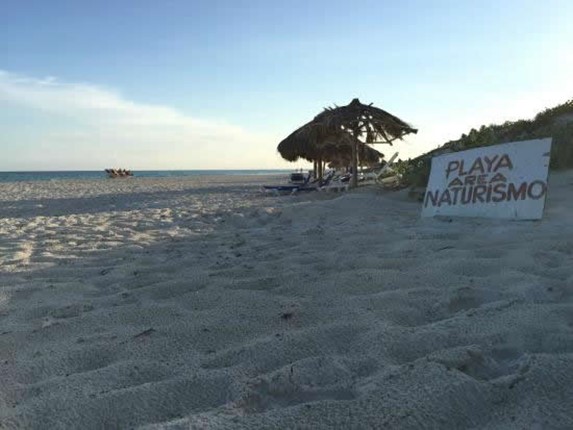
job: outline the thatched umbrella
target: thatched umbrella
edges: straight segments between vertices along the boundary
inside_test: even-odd
[[[297,161],[300,157],[309,161],[314,161],[317,154],[316,142],[312,141],[308,138],[302,136],[300,131],[311,123],[307,123],[293,132],[278,144],[277,150],[286,161]]]
[[[352,148],[355,143],[359,144],[362,142],[355,142],[357,139],[347,132],[339,131],[335,133],[316,136],[312,139],[303,133],[298,132],[302,129],[298,129],[279,144],[278,150],[282,157],[289,161],[295,161],[302,158],[316,163],[318,170],[318,176],[322,176],[322,162],[328,162],[339,167],[349,167],[352,163]],[[366,145],[359,145],[359,156],[361,163],[367,165],[378,164],[384,155],[378,151]],[[320,127],[314,130],[321,132]]]
[[[282,157],[289,161],[296,161],[301,158],[315,163],[315,173],[322,177],[322,163],[337,160],[346,155],[351,156],[352,146],[355,139],[352,135],[342,130],[333,130],[322,127],[312,127],[311,122],[304,125],[290,134],[287,138],[280,142],[277,148]],[[372,160],[379,153],[375,151],[375,153],[370,152],[369,156]]]
[[[343,145],[332,143],[333,144],[321,145],[324,160],[330,162],[329,167],[347,167],[352,165],[352,145]],[[359,155],[360,165],[365,165],[370,166],[379,164],[384,155],[375,149],[365,145],[363,145],[359,150]]]
[[[341,136],[345,134],[352,136],[352,164],[353,172],[352,185],[357,186],[358,149],[366,144],[386,143],[391,145],[394,140],[401,139],[404,135],[418,131],[399,118],[383,110],[370,105],[364,105],[357,99],[353,99],[351,103],[344,107],[327,108],[310,122],[296,131],[296,139],[306,140],[311,143],[324,141],[325,136]],[[339,142],[348,142],[343,138],[339,138]]]

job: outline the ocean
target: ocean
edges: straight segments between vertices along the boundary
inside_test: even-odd
[[[105,171],[56,171],[54,172],[43,171],[39,172],[0,172],[0,182],[40,181],[59,180],[70,180],[85,179],[89,180],[108,179]],[[292,172],[291,170],[279,169],[263,169],[259,170],[161,170],[133,171],[135,177],[149,177],[147,178],[202,176],[211,175],[272,175]]]

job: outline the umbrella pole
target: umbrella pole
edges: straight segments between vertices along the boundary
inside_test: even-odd
[[[352,175],[351,184],[352,188],[357,187],[357,167],[358,163],[357,158],[357,143],[355,140],[352,145]]]

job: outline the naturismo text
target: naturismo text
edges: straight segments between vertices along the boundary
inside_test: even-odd
[[[450,161],[446,166],[445,173],[447,184],[446,189],[427,190],[424,201],[424,207],[432,206],[437,207],[457,205],[469,205],[481,203],[496,203],[531,199],[536,200],[543,198],[547,191],[547,182],[542,180],[512,182],[506,178],[514,167],[511,157],[507,153],[502,155],[486,156],[477,157],[473,162],[466,164],[463,159]]]

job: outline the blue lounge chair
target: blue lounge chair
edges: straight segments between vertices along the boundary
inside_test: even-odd
[[[298,192],[315,191],[324,186],[329,184],[332,179],[334,175],[334,171],[332,171],[322,180],[318,180],[311,183],[310,180],[311,175],[310,174],[307,176],[302,184],[282,185],[264,185],[262,189],[266,192],[271,192],[275,194],[294,194]]]

